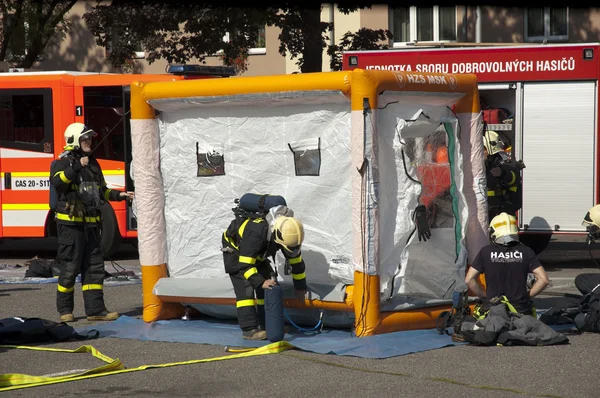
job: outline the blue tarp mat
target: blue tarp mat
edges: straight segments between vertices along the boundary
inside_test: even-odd
[[[449,335],[441,335],[434,329],[395,332],[359,338],[352,335],[351,330],[325,329],[320,332],[300,332],[290,326],[290,333],[286,334],[284,340],[301,350],[324,354],[330,354],[370,358],[386,358],[467,343],[454,343]],[[258,347],[271,343],[267,341],[250,341],[242,339],[240,330],[237,322],[213,319],[181,320],[172,320],[147,323],[142,320],[122,315],[116,321],[92,326],[76,330],[81,334],[93,329],[100,331],[100,337],[110,337],[169,342],[210,344],[237,347]]]

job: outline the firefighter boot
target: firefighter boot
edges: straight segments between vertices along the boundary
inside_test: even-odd
[[[242,335],[243,339],[250,340],[266,340],[267,336],[266,335],[266,331],[258,329],[259,328],[252,328],[254,329],[244,330],[242,331]]]
[[[74,322],[75,320],[73,314],[69,313],[67,314],[61,314],[60,317],[60,322]]]
[[[87,316],[87,320],[90,321],[112,321],[116,320],[119,316],[120,315],[116,312],[110,312],[106,310],[105,310],[100,313],[95,315]]]

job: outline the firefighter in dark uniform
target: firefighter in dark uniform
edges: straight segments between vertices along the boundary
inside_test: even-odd
[[[508,302],[509,309],[513,312],[535,316],[535,309],[531,299],[543,291],[549,282],[547,274],[534,251],[519,241],[517,222],[515,217],[506,213],[501,213],[490,221],[490,244],[481,248],[466,275],[465,281],[471,292],[489,304],[500,303],[499,299],[504,296]],[[529,272],[533,274],[536,279],[532,287],[528,291],[527,282]],[[486,289],[479,285],[477,279],[480,274],[485,274]],[[476,310],[473,315],[478,315]]]
[[[277,282],[272,278],[275,274],[268,258],[273,257],[279,249],[291,267],[291,273],[296,294],[303,303],[307,286],[306,282],[305,267],[301,252],[301,246],[304,236],[303,226],[300,221],[293,217],[279,215],[274,221],[272,229],[266,218],[246,218],[236,217],[224,233],[222,239],[225,272],[229,274],[235,292],[238,322],[242,332],[242,338],[250,340],[266,340],[264,297],[264,289],[269,289]]]
[[[111,321],[117,319],[120,314],[107,311],[104,303],[103,282],[105,275],[103,253],[99,243],[101,220],[100,206],[106,201],[120,201],[126,199],[133,200],[133,192],[123,192],[107,188],[100,165],[92,155],[92,138],[97,134],[82,123],[72,123],[65,131],[64,135],[66,143],[65,150],[51,168],[50,175],[50,182],[56,188],[58,199],[55,215],[57,226],[58,243],[57,256],[61,263],[61,269],[58,281],[57,306],[61,322],[74,322],[74,288],[76,277],[81,272],[81,279],[85,311],[88,321]]]
[[[511,159],[505,150],[507,145],[499,134],[494,131],[487,130],[484,136],[484,150],[486,158],[486,172],[488,204],[488,220],[491,220],[500,213],[505,212],[516,217],[518,211],[522,205],[522,188],[521,169],[525,167],[522,162],[518,162]]]
[[[574,282],[577,289],[585,296],[591,294],[600,295],[600,273],[594,272],[596,273],[584,273],[576,275]],[[588,244],[593,243],[600,240],[600,205],[595,205],[588,211],[583,220],[582,225],[585,226],[588,234],[587,239]]]

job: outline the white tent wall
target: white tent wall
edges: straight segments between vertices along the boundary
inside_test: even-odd
[[[162,110],[160,117],[161,173],[164,179],[166,228],[168,239],[168,267],[170,276],[174,278],[229,279],[223,268],[221,245],[222,234],[233,218],[234,200],[247,192],[282,195],[305,227],[306,238],[303,247],[303,258],[307,266],[307,282],[315,281],[334,285],[339,282],[353,283],[353,270],[350,263],[352,248],[351,232],[350,155],[350,111],[347,98],[337,93],[315,103],[313,96],[288,100],[270,100],[268,105],[257,96],[251,101],[233,101],[229,103],[202,103],[176,110],[178,99],[169,104],[163,102],[154,106]],[[297,150],[320,148],[321,162],[318,176],[296,176],[294,156],[288,144]],[[197,154],[211,153],[220,152],[225,158],[225,175],[197,177]],[[283,257],[277,257],[278,272],[281,278],[292,278],[283,274]]]

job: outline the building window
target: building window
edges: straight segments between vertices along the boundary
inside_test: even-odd
[[[390,24],[394,38],[394,46],[404,46],[407,42],[420,41],[456,41],[457,34],[456,17],[456,6],[443,6],[420,7],[413,6],[409,7],[390,8]]]
[[[537,7],[537,8],[526,8],[525,27],[526,41],[536,42],[540,42],[545,40],[550,41],[564,41],[568,40],[568,8]]]
[[[6,58],[7,61],[18,61],[23,59],[27,52],[27,38],[29,25],[21,19],[22,20],[17,20],[14,14],[4,14],[2,22],[3,26],[2,30],[5,32],[11,32],[11,36],[8,44],[8,48]]]
[[[266,54],[266,31],[265,26],[258,28],[258,36],[256,41],[253,47],[249,49],[248,54],[252,55],[253,54]],[[230,33],[226,33],[222,40],[225,42],[229,42],[230,38]]]

